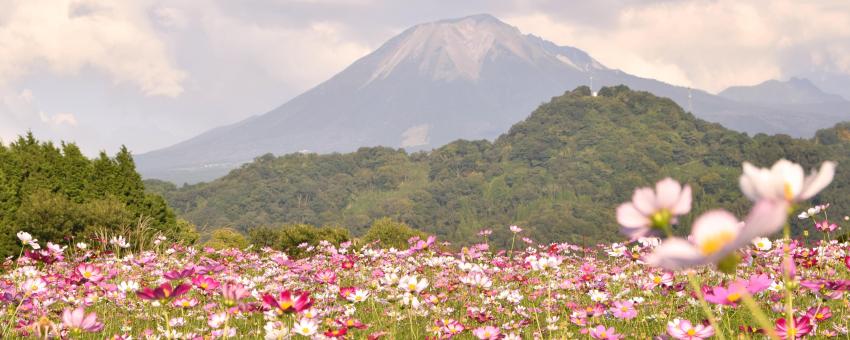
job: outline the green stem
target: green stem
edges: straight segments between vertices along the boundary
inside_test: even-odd
[[[701,307],[707,318],[709,322],[715,330],[717,335],[720,340],[725,340],[724,334],[722,330],[717,322],[713,312],[712,312],[710,307],[704,298],[700,285],[696,277],[693,272],[689,272],[688,275],[689,281],[692,288],[696,294],[700,302]]]
[[[742,299],[744,303],[753,315],[756,320],[762,328],[771,339],[780,339],[776,333],[773,325],[761,309],[756,302],[748,292],[744,292],[742,295]]]

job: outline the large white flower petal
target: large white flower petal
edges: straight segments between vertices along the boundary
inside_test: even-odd
[[[736,248],[740,248],[747,244],[756,237],[769,236],[779,231],[787,220],[789,205],[788,201],[770,200],[761,200],[755,204],[748,215],[745,220],[745,226],[741,229],[741,233],[735,243]]]
[[[668,177],[656,183],[656,207],[671,210],[680,198],[682,189],[680,184],[676,181]]]
[[[657,208],[655,203],[656,201],[656,196],[653,190],[648,187],[643,187],[635,190],[632,198],[632,202],[637,210],[644,214],[648,216],[656,212]]]
[[[692,190],[689,185],[685,185],[681,192],[679,199],[673,207],[671,211],[673,215],[682,215],[686,214],[691,211],[692,201]]]
[[[646,256],[646,262],[650,265],[663,268],[669,270],[678,270],[701,265],[706,263],[706,259],[693,244],[683,239],[674,237],[666,240],[650,254]]]
[[[804,187],[797,198],[800,200],[805,200],[811,198],[830,184],[834,177],[836,166],[836,162],[827,161],[822,164],[819,171],[813,171],[810,176],[806,177]]]
[[[797,197],[802,192],[804,183],[805,175],[804,169],[798,164],[789,161],[785,159],[781,159],[774,164],[771,169],[772,175],[782,181],[780,188],[785,199],[792,199]]]
[[[634,228],[646,227],[650,226],[651,222],[647,216],[640,211],[631,203],[624,203],[618,206],[616,213],[617,215],[617,220],[619,224],[625,227]]]

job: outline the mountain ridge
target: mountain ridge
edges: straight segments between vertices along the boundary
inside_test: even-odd
[[[413,151],[438,147],[458,138],[492,140],[548,98],[592,81],[597,86],[625,85],[672,99],[682,106],[689,107],[700,117],[748,133],[768,132],[804,136],[841,119],[831,112],[821,114],[804,107],[782,107],[738,102],[695,89],[675,86],[651,79],[632,76],[620,70],[607,68],[585,52],[573,47],[561,46],[529,34],[485,14],[416,25],[390,39],[373,52],[359,59],[329,79],[267,113],[210,131],[167,148],[138,155],[139,171],[147,178],[160,178],[179,183],[212,179],[264,153],[282,154],[304,150],[321,153],[353,151],[364,146],[405,147]]]
[[[784,136],[748,136],[698,118],[682,109],[672,100],[622,86],[602,88],[595,97],[586,86],[554,97],[492,142],[485,140],[458,140],[431,151],[410,153],[386,147],[361,148],[353,153],[265,155],[214,181],[178,188],[163,182],[147,181],[148,185],[164,195],[181,216],[199,225],[234,226],[244,231],[259,225],[275,226],[287,223],[346,226],[357,236],[375,219],[388,216],[449,241],[464,243],[475,241],[477,229],[513,224],[521,224],[536,241],[584,242],[615,241],[617,236],[613,212],[617,203],[628,200],[632,190],[667,176],[689,183],[695,190],[694,210],[720,206],[743,215],[751,204],[740,193],[737,182],[743,160],[764,166],[785,157],[811,168],[827,159],[845,163],[850,153],[850,123],[819,131],[815,138],[804,140]],[[850,206],[850,173],[840,166],[833,185],[814,202],[830,202],[839,209]],[[497,231],[490,240],[503,246],[511,239],[507,231]]]

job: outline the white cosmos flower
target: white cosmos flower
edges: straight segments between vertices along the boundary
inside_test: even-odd
[[[636,189],[630,202],[626,202],[618,206],[616,213],[617,220],[621,227],[620,232],[634,240],[647,235],[656,229],[666,228],[671,224],[677,223],[676,216],[687,214],[691,210],[692,200],[692,191],[689,185],[683,186],[678,182],[670,178],[666,178],[656,183],[655,191],[649,187],[640,188]]]
[[[780,159],[770,169],[764,168],[758,168],[747,162],[743,162],[743,174],[740,178],[740,186],[743,193],[753,201],[758,201],[763,199],[782,200],[790,202],[798,202],[809,199],[829,185],[835,174],[836,163],[830,161],[824,162],[819,170],[813,170],[809,176],[805,176],[802,166],[784,159]]]
[[[428,287],[428,280],[424,278],[420,280],[415,276],[403,276],[399,281],[399,288],[406,291],[419,293],[423,290]]]
[[[24,231],[20,231],[17,233],[17,237],[21,240],[22,243],[27,244],[28,244],[33,241],[32,235]]]
[[[788,203],[783,201],[762,200],[755,205],[743,224],[735,216],[725,210],[716,210],[710,211],[698,217],[693,224],[690,240],[674,237],[667,239],[646,258],[648,264],[670,270],[678,270],[706,264],[715,264],[728,255],[749,243],[756,237],[772,234],[780,229],[786,219]]]
[[[767,251],[771,249],[772,247],[772,243],[769,238],[763,237],[758,237],[752,241],[752,243],[756,248],[757,249],[761,251]]]
[[[310,319],[301,319],[293,325],[293,332],[305,336],[311,336],[317,332],[318,328],[318,324],[314,320]]]

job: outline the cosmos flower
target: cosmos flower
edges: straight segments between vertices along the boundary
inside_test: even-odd
[[[678,223],[676,217],[690,212],[692,199],[690,185],[682,187],[680,183],[670,178],[665,178],[657,183],[655,189],[647,187],[635,189],[631,202],[622,203],[617,209],[617,220],[621,227],[621,233],[634,240],[648,235],[654,231],[666,230],[672,224]]]
[[[274,298],[272,295],[266,294],[262,296],[263,301],[271,307],[276,309],[278,313],[291,313],[293,312],[298,313],[311,307],[313,303],[309,293],[294,293],[288,290],[284,290],[279,295],[279,299]]]
[[[787,322],[785,318],[779,318],[776,322],[775,328],[778,336],[783,339],[801,339],[808,335],[813,329],[810,319],[806,315],[795,319],[793,327]]]
[[[205,291],[209,291],[216,290],[220,285],[218,281],[211,277],[203,275],[197,275],[192,280],[192,284],[199,289]]]
[[[811,198],[830,184],[835,174],[836,163],[828,161],[822,164],[820,170],[815,170],[807,177],[801,165],[782,159],[775,163],[770,169],[764,168],[758,168],[747,162],[743,162],[743,174],[740,178],[740,187],[745,196],[755,202],[765,199],[792,202],[800,202]]]
[[[629,320],[635,318],[637,315],[637,311],[634,307],[634,302],[630,301],[615,301],[610,309],[611,312],[614,317],[621,319]]]
[[[705,325],[701,324],[693,325],[689,320],[675,319],[667,323],[667,333],[675,339],[684,340],[700,340],[708,338],[714,335],[715,331],[711,325]]]
[[[765,200],[757,203],[753,208],[743,224],[732,214],[723,210],[714,210],[706,213],[697,218],[692,227],[690,241],[675,237],[667,239],[650,254],[646,258],[647,263],[670,270],[678,270],[706,264],[716,264],[733,252],[748,244],[756,237],[772,234],[778,230],[786,220],[787,204]]]
[[[827,306],[815,306],[817,307],[812,307],[808,309],[805,315],[811,320],[817,323],[823,322],[823,321],[827,320],[832,317],[831,309]]]
[[[827,220],[823,220],[815,224],[815,228],[820,231],[823,232],[831,232],[835,231],[838,227],[837,224],[831,223]]]
[[[104,325],[97,320],[97,316],[94,312],[86,314],[83,307],[78,307],[74,309],[67,308],[63,311],[62,316],[63,325],[67,328],[74,331],[97,332],[101,331],[103,329]]]
[[[516,234],[521,232],[524,230],[520,227],[515,225],[511,225],[509,228],[511,232]]]
[[[596,339],[609,340],[618,340],[623,338],[622,334],[617,333],[613,327],[607,328],[603,325],[599,325],[594,328],[589,329],[589,333],[592,338]]]
[[[403,290],[410,292],[420,293],[421,292],[428,287],[428,280],[424,278],[420,279],[414,275],[412,276],[406,276],[402,277],[399,281],[398,287]]]
[[[83,263],[76,267],[76,272],[79,276],[88,281],[95,282],[101,281],[103,279],[103,275],[101,273],[101,269],[93,265],[87,263]]]
[[[488,325],[489,326],[483,326],[472,330],[473,335],[482,340],[492,340],[499,339],[500,335],[500,330],[496,327]]]
[[[763,237],[756,237],[752,242],[753,245],[757,250],[762,251],[768,251],[773,248],[772,247],[773,245],[769,238]]]
[[[318,328],[318,324],[314,320],[310,319],[301,319],[293,325],[293,332],[305,336],[309,337],[317,333]]]
[[[226,305],[231,306],[235,305],[239,301],[246,298],[250,296],[250,292],[248,290],[244,285],[237,283],[225,283],[221,288],[222,292],[222,296]]]
[[[181,284],[175,287],[173,287],[168,281],[155,288],[146,287],[141,290],[136,292],[136,295],[143,300],[166,300],[178,297],[186,293],[191,289],[191,285],[187,284]]]

